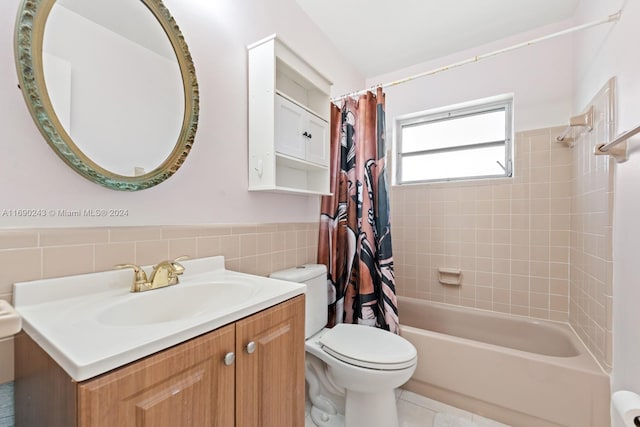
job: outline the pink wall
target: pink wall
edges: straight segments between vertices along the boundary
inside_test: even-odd
[[[58,227],[263,222],[295,222],[316,221],[319,209],[319,197],[252,193],[247,192],[247,98],[246,45],[277,32],[296,50],[334,82],[333,91],[338,94],[363,87],[364,79],[319,31],[294,0],[279,0],[266,3],[258,0],[243,1],[169,0],[165,1],[183,32],[193,57],[200,86],[201,109],[198,131],[193,149],[184,166],[171,178],[163,184],[141,192],[125,193],[109,190],[85,180],[64,164],[47,145],[33,123],[18,89],[13,50],[14,26],[20,0],[7,0],[0,3],[0,138],[4,142],[0,165],[3,177],[0,181],[0,209],[39,208],[45,209],[120,208],[128,209],[128,216],[117,218],[64,217],[26,218],[0,216],[0,227],[25,227],[54,226]]]

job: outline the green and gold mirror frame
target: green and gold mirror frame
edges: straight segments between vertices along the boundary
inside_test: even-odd
[[[15,50],[17,71],[22,92],[29,110],[39,130],[56,154],[79,174],[93,182],[114,190],[129,191],[141,190],[157,185],[172,176],[184,162],[193,145],[198,122],[199,108],[199,90],[193,62],[188,47],[180,30],[170,12],[160,0],[141,0],[157,19],[169,39],[177,58],[181,74],[184,91],[184,114],[178,139],[173,149],[166,159],[154,170],[139,176],[126,176],[113,173],[101,167],[85,155],[74,142],[62,125],[55,112],[45,84],[42,51],[45,25],[50,12],[56,0],[23,0],[18,13],[15,40]]]

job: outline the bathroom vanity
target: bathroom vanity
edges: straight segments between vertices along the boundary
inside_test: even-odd
[[[16,337],[16,426],[46,425],[51,426],[292,426],[304,426],[304,287],[297,284],[217,269],[209,273],[198,273],[213,265],[224,265],[221,256],[209,259],[185,262],[186,280],[171,289],[156,290],[139,295],[122,293],[121,287],[97,292],[104,308],[98,310],[94,293],[51,301],[27,303],[34,282],[16,285],[16,307],[23,317],[24,331]],[[230,287],[248,284],[250,293],[239,293],[219,308],[204,309],[201,302],[193,301],[193,312],[180,311],[180,295],[193,295],[204,301],[201,286],[215,287],[216,282]],[[165,312],[171,313],[175,303],[178,315],[161,317],[139,302],[155,295]],[[114,280],[123,273],[129,279],[130,272],[107,272],[106,288],[112,288]],[[71,289],[80,282],[93,282],[82,276],[70,277],[64,285]],[[128,309],[138,306],[142,313],[127,315],[120,311],[123,306]],[[225,299],[223,289],[213,289],[212,298]],[[128,343],[138,342],[121,357]],[[79,324],[75,320],[79,316],[88,316]],[[162,349],[155,351],[158,341]],[[96,334],[92,341],[87,334]]]

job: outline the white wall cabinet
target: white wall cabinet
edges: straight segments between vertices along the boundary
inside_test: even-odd
[[[328,125],[327,121],[307,111],[295,103],[280,95],[276,95],[276,110],[275,147],[276,155],[286,155],[323,166],[328,166]]]
[[[273,35],[248,47],[249,77],[249,191],[270,191],[307,194],[329,194],[329,157],[330,81]]]

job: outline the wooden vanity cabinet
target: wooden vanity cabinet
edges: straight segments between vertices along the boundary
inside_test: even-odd
[[[101,376],[78,384],[78,426],[117,426],[123,427],[180,426],[233,426],[235,388],[234,367],[223,365],[224,354],[233,349],[235,344],[235,325],[230,325]]]
[[[16,426],[113,427],[170,427],[190,426],[295,427],[304,425],[304,296],[300,296],[208,333],[92,379],[76,383],[38,346],[23,332],[16,341]],[[224,361],[225,355],[235,351],[235,362],[227,366]]]
[[[236,323],[236,427],[297,427],[304,426],[305,397],[304,360],[305,352],[304,345],[305,337],[304,296],[293,299],[273,310],[266,310]]]

